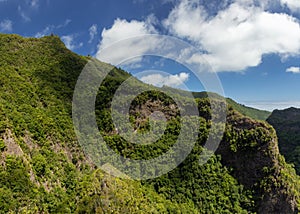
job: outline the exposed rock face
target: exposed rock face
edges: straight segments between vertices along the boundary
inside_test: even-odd
[[[258,122],[251,119],[243,117],[235,112],[227,117],[227,122],[228,122],[226,134],[217,151],[217,153],[222,155],[222,163],[231,168],[233,168],[233,174],[238,180],[242,184],[247,188],[255,190],[257,209],[258,213],[298,213],[296,199],[294,195],[288,193],[291,188],[288,183],[283,182],[281,174],[283,167],[280,159],[282,159],[281,155],[279,154],[278,143],[275,131],[271,126],[263,122]],[[228,136],[228,133],[234,133],[234,136]],[[265,185],[267,180],[269,185]]]
[[[21,148],[17,142],[15,140],[12,134],[11,130],[6,130],[6,132],[3,136],[3,139],[6,146],[6,151],[4,153],[5,155],[9,155],[22,156],[23,154],[23,152]]]

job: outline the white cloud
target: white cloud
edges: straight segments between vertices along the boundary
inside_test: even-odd
[[[231,2],[236,3],[240,4],[239,5],[251,7],[251,6],[255,6],[254,5],[263,9],[268,9],[270,7],[274,6],[278,6],[280,4],[279,0],[235,0]]]
[[[142,37],[134,40],[135,41],[129,40],[124,46],[124,42],[122,47],[115,47],[114,51],[105,52],[105,54],[102,54],[102,51],[117,42],[123,40],[127,39],[157,32],[154,28],[151,22],[153,20],[153,16],[145,21],[139,21],[133,20],[129,22],[125,20],[117,19],[115,20],[113,25],[111,28],[103,30],[101,35],[102,39],[98,47],[98,51],[96,56],[99,60],[110,63],[116,65],[130,53],[131,56],[140,56],[144,53],[153,48],[156,48],[155,41],[145,41]],[[138,62],[141,58],[135,60]]]
[[[40,0],[25,0],[25,4],[19,4],[17,8],[18,12],[19,16],[20,15],[24,22],[30,22],[31,20],[30,16],[33,11],[35,11],[35,13],[38,9],[40,4]],[[3,0],[0,0],[1,1]]]
[[[33,8],[38,8],[39,6],[39,0],[31,0],[30,3],[30,7]]]
[[[140,80],[146,83],[156,86],[161,87],[165,85],[165,86],[178,87],[184,84],[189,78],[189,74],[184,72],[181,72],[181,73],[173,75],[165,75],[165,76],[161,74],[151,74],[140,77]]]
[[[36,33],[35,36],[37,38],[39,38],[47,35],[51,33],[53,33],[54,30],[62,28],[67,26],[71,21],[70,19],[66,19],[65,22],[56,26],[54,25],[49,25],[45,27],[42,31]]]
[[[58,25],[54,28],[58,28],[57,29],[65,27],[69,25],[70,22],[71,24],[72,20],[70,19],[66,19],[64,23]]]
[[[203,51],[186,57],[183,61],[190,63],[201,64],[206,61],[211,65],[214,71],[243,71],[249,67],[254,67],[259,65],[262,61],[262,56],[270,54],[276,54],[285,59],[291,56],[295,56],[300,54],[300,29],[299,20],[290,15],[282,13],[273,13],[268,11],[268,8],[276,8],[282,0],[238,0],[226,1],[227,6],[217,12],[213,15],[209,14],[203,6],[196,0],[182,0],[173,8],[169,14],[167,19],[163,20],[163,27],[172,35],[189,41]],[[96,57],[100,60],[111,63],[116,65],[130,53],[130,56],[141,56],[150,50],[157,50],[159,41],[146,41],[142,39],[135,40],[133,45],[130,41],[126,45],[112,51],[101,55],[101,51],[118,41],[135,36],[149,34],[157,32],[154,26],[158,23],[154,16],[149,16],[147,20],[143,21],[129,21],[117,19],[111,27],[102,31],[102,39],[98,47],[98,51]],[[141,58],[135,60],[140,62]]]
[[[31,18],[26,14],[25,13],[20,5],[18,7],[18,12],[21,17],[22,18],[24,22],[28,22],[31,21]]]
[[[299,73],[300,73],[300,67],[289,67],[291,68],[287,68],[286,71],[286,72]]]
[[[207,16],[206,12],[202,6],[198,5],[195,7],[194,3],[196,2],[194,1],[183,0],[180,4],[175,7],[170,13],[168,17],[164,22],[164,26],[168,29],[169,29],[171,33],[175,34],[181,37],[186,37],[191,39],[200,37],[203,30],[198,27],[200,27],[204,24],[207,17]]]
[[[73,50],[79,48],[83,46],[83,43],[79,43],[79,44],[74,43],[74,35],[66,35],[61,37],[62,40],[65,44],[68,49]]]
[[[0,22],[0,31],[3,32],[8,32],[12,31],[12,21],[7,19]]]
[[[45,36],[51,32],[54,28],[54,26],[50,25],[52,26],[48,26],[42,30],[42,31],[35,34],[35,37],[38,38]]]
[[[95,24],[93,24],[89,29],[90,38],[88,42],[89,43],[91,43],[94,39],[97,34],[97,25]]]
[[[291,11],[296,12],[296,11],[300,11],[300,1],[298,0],[280,0],[280,3],[284,6],[288,7]]]
[[[262,7],[254,6],[253,0],[235,2],[225,9],[220,11],[213,17],[209,17],[203,7],[193,1],[184,0],[172,10],[168,17],[163,23],[170,33],[182,38],[186,38],[199,46],[205,52],[202,56],[209,62],[215,71],[240,71],[252,66],[256,66],[260,64],[262,60],[262,56],[266,54],[278,54],[285,57],[296,55],[300,53],[300,28],[298,20],[286,14],[272,13],[265,11]],[[197,62],[201,57],[196,55],[189,61]]]
[[[114,22],[113,26],[109,29],[104,28],[101,35],[102,36],[102,40],[100,46],[103,48],[107,47],[113,43],[118,41],[136,36],[153,33],[157,32],[156,31],[153,26],[149,23],[146,22],[133,20],[129,22],[125,20],[117,19]]]

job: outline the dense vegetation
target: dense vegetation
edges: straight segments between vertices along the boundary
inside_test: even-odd
[[[265,120],[270,116],[271,112],[263,110],[261,110],[246,106],[242,104],[240,104],[236,102],[230,98],[226,98],[227,105],[232,107],[235,110],[241,113],[246,116],[250,117],[254,119],[261,120]],[[211,98],[220,98],[221,96],[215,93],[209,92],[192,92],[193,96],[196,98],[207,98],[209,94],[210,99]],[[172,88],[165,86],[165,90],[171,91],[175,93],[180,94],[185,97],[188,93],[182,90]]]
[[[260,110],[250,107],[240,104],[229,98],[227,98],[227,103],[231,106],[236,110],[245,115],[254,119],[261,120],[265,120],[270,116],[271,112],[263,110]]]
[[[0,206],[1,212],[5,213],[9,211],[19,212],[24,211],[58,213],[89,213],[96,212],[101,213],[120,212],[127,213],[134,212],[138,213],[149,212],[157,213],[172,212],[185,209],[187,213],[194,213],[193,204],[171,202],[150,189],[146,189],[137,182],[123,181],[111,177],[96,169],[93,164],[84,155],[76,141],[71,118],[71,105],[72,95],[77,77],[88,59],[76,55],[66,49],[58,37],[52,36],[39,39],[25,39],[15,35],[0,35],[0,49],[1,55],[0,59],[1,75],[0,111],[1,157],[1,169],[0,189],[1,193]]]
[[[293,170],[278,153],[275,133],[268,124],[250,119],[238,113],[231,106],[227,111],[227,119],[226,130],[221,146],[216,155],[212,155],[206,164],[199,164],[203,154],[203,145],[211,129],[211,114],[210,105],[221,105],[217,97],[211,102],[206,98],[197,97],[196,102],[200,116],[192,115],[198,122],[200,133],[191,153],[179,166],[163,176],[143,181],[137,181],[115,178],[98,169],[93,160],[84,153],[78,143],[73,129],[72,116],[72,96],[77,79],[81,71],[88,61],[88,57],[79,56],[66,49],[58,37],[49,36],[39,39],[25,38],[15,35],[0,35],[0,148],[1,152],[0,163],[0,212],[67,213],[245,213],[273,211],[279,209],[288,212],[296,212],[300,205],[299,196],[299,179]],[[97,125],[108,145],[117,153],[133,159],[148,159],[158,156],[168,150],[174,143],[181,128],[180,123],[183,119],[173,101],[154,87],[145,85],[135,79],[131,83],[136,87],[145,87],[151,91],[141,94],[134,99],[129,113],[130,120],[137,133],[143,133],[149,130],[149,116],[154,110],[164,112],[167,120],[167,126],[164,135],[151,145],[134,145],[120,137],[113,124],[110,112],[110,105],[115,89],[131,75],[115,67],[99,88],[96,104]],[[183,104],[188,107],[194,102],[191,98],[185,97],[184,93],[170,92],[181,98]],[[102,66],[108,66],[103,63],[97,62]],[[245,162],[250,164],[242,167]],[[255,175],[251,174],[255,169]]]
[[[294,108],[289,108],[284,110],[274,110],[270,116],[267,120],[276,130],[278,137],[279,147],[280,151],[286,159],[288,163],[291,163],[295,165],[295,168],[298,174],[300,174],[300,109]]]

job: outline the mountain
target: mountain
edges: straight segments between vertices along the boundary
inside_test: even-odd
[[[71,118],[72,112],[72,97],[75,84],[81,70],[87,62],[88,58],[77,55],[66,49],[58,37],[52,36],[39,39],[25,38],[15,35],[0,35],[0,65],[1,69],[0,86],[0,137],[1,152],[0,167],[0,213],[12,212],[53,213],[137,213],[144,211],[156,213],[174,212],[178,210],[184,210],[188,213],[196,213],[194,206],[191,202],[179,203],[167,199],[150,188],[145,188],[138,182],[114,178],[96,168],[92,162],[83,152],[76,139]]]
[[[0,34],[0,174],[0,213],[10,213],[26,212],[37,213],[256,213],[297,213],[300,207],[300,180],[291,166],[287,164],[278,151],[277,137],[273,128],[265,122],[252,119],[231,108],[226,108],[226,119],[225,132],[215,155],[211,155],[206,163],[200,164],[204,154],[211,154],[203,148],[211,132],[219,132],[213,128],[213,117],[220,117],[211,111],[211,106],[218,109],[225,103],[217,96],[211,100],[201,97],[194,99],[185,95],[172,91],[166,95],[160,89],[144,84],[122,70],[84,56],[80,56],[68,50],[57,36],[47,36],[39,39]],[[81,72],[90,60],[94,63],[94,69],[99,70],[101,76],[102,68],[107,68],[111,70],[99,87],[95,104],[96,108],[95,115],[99,130],[108,146],[117,154],[136,160],[148,160],[162,155],[175,145],[181,132],[185,141],[196,137],[196,142],[189,154],[180,165],[162,176],[141,181],[114,177],[102,171],[96,157],[98,145],[93,143],[88,151],[79,142],[74,129],[77,122],[72,115],[72,103],[75,86]],[[163,135],[152,144],[139,145],[127,141],[119,135],[122,128],[116,130],[110,109],[115,93],[120,85],[125,86],[116,102],[118,107],[124,106],[125,96],[143,89],[148,89],[133,99],[128,112],[120,112],[128,116],[135,133],[148,133],[152,122],[147,118],[155,112],[160,111],[165,115],[164,120],[154,120],[159,130],[164,130]],[[190,109],[195,102],[199,113],[187,117],[179,111],[181,106]],[[182,126],[183,121],[189,124],[189,130],[199,130],[199,135],[193,136],[183,130],[188,127]],[[89,111],[75,116],[83,120],[90,117]],[[147,167],[145,173],[154,173],[152,167]],[[82,125],[83,130],[89,131],[89,126]],[[151,140],[152,135],[142,139],[146,141]],[[185,150],[188,145],[183,144],[180,149]],[[222,122],[217,120],[217,125],[222,126]],[[176,102],[170,96],[180,100]],[[166,121],[166,128],[161,124]],[[90,94],[82,94],[83,98]]]
[[[276,130],[278,136],[279,146],[280,151],[286,159],[288,163],[291,163],[295,165],[295,168],[298,174],[300,174],[300,109],[294,108],[292,107],[287,109],[281,110],[274,110],[270,116],[267,120]]]
[[[261,120],[265,120],[270,116],[271,112],[263,110],[261,110],[250,107],[240,104],[229,98],[227,98],[227,103],[234,109],[245,115],[254,119]]]
[[[226,98],[227,105],[231,107],[235,110],[241,113],[246,116],[250,117],[254,119],[261,120],[265,120],[270,116],[271,112],[263,110],[261,110],[246,106],[242,104],[240,104],[230,98]],[[209,97],[220,98],[221,96],[215,93],[209,92],[192,92],[193,96],[196,98],[207,98],[209,95]],[[184,91],[179,89],[175,89],[168,87],[164,86],[166,89],[177,93],[179,94],[186,95],[187,92]]]

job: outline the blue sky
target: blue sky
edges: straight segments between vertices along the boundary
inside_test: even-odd
[[[224,95],[244,104],[263,109],[285,108],[291,106],[300,107],[300,0],[294,0],[158,0],[111,0],[107,1],[99,0],[76,1],[62,0],[0,0],[0,32],[7,33],[14,33],[29,37],[40,37],[53,33],[60,36],[68,48],[81,55],[91,55],[112,63],[116,57],[132,55],[142,55],[150,51],[159,51],[159,47],[153,47],[156,43],[143,40],[129,43],[124,52],[113,53],[104,59],[101,51],[118,41],[146,34],[168,35],[184,41],[196,48],[200,52],[185,60],[199,63],[203,59],[210,64],[213,71],[217,73],[224,91]],[[200,91],[204,89],[192,72],[186,67],[174,61],[155,56],[135,57],[129,62],[121,64],[123,68],[135,75],[144,70],[156,70],[165,72],[170,75],[156,74],[139,77],[148,83],[160,85],[164,84],[181,88],[184,83],[190,90]]]

